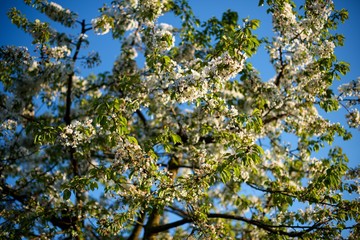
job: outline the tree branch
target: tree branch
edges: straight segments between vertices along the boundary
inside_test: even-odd
[[[278,88],[280,85],[280,81],[283,76],[283,72],[285,68],[286,65],[283,62],[282,53],[283,55],[282,50],[280,46],[279,51],[279,53],[280,59],[279,59],[281,64],[281,68],[280,71],[275,80],[275,84]]]
[[[144,125],[145,128],[147,128],[147,121],[144,115],[139,108],[138,110],[137,108],[136,113],[141,120]]]
[[[275,228],[295,228],[298,226],[278,225],[271,225],[257,220],[249,219],[244,217],[227,214],[219,214],[213,213],[215,214],[208,214],[209,219],[210,218],[218,218],[234,220],[242,221],[256,226],[269,232],[274,234],[278,234],[293,237],[299,237],[309,232],[310,232],[323,224],[324,223],[318,222],[311,226],[303,226],[303,228],[307,228],[306,230],[302,231],[297,231],[287,232],[282,230],[278,230]]]
[[[67,126],[71,124],[71,116],[72,96],[73,78],[75,74],[74,70],[68,75],[67,83],[66,102],[64,120]],[[80,176],[79,168],[78,163],[74,156],[76,150],[71,145],[69,148],[69,158],[71,163],[72,169],[74,176]],[[73,227],[79,234],[75,239],[81,239],[81,227],[84,223],[79,219],[75,219],[77,221],[71,222]],[[80,38],[76,44],[75,52],[72,58],[73,64],[77,61],[83,39],[84,38]],[[80,21],[81,29],[81,34],[85,34],[91,28],[86,28],[85,20]],[[76,191],[76,205],[82,204],[82,195],[80,191]],[[81,214],[78,207],[76,215]]]
[[[140,216],[139,216],[135,226],[131,234],[128,239],[129,240],[135,240],[139,239],[139,237],[141,233],[143,225],[145,218],[145,213],[140,213]]]
[[[273,225],[257,220],[246,218],[241,216],[237,216],[229,214],[211,213],[206,216],[209,218],[218,218],[245,222],[249,224],[253,225],[266,231],[270,233],[280,235],[292,237],[299,237],[316,229],[327,229],[327,228],[319,227],[329,221],[321,222],[317,222],[310,226],[306,226],[284,225]],[[194,222],[194,220],[190,218],[183,218],[183,219],[170,223],[159,226],[151,227],[151,233],[154,234],[161,232],[167,231],[168,230],[185,224]],[[278,229],[280,228],[306,229],[301,231],[291,231],[289,232]],[[350,229],[355,227],[358,225],[354,225],[349,227],[346,227],[346,229]]]
[[[252,183],[248,182],[247,181],[247,185],[256,190],[267,193],[275,193],[290,197],[296,199],[300,200],[298,196],[293,195],[285,191],[279,190],[274,190],[266,188],[267,189],[259,187]],[[344,210],[348,210],[344,207],[338,206],[341,204],[334,204],[328,203],[323,201],[316,201],[318,202],[311,201],[307,199],[304,199],[304,200],[312,203],[325,205],[327,206],[339,208]]]
[[[163,232],[168,230],[172,228],[174,228],[180,226],[184,224],[193,222],[193,220],[191,219],[186,218],[175,222],[166,224],[159,226],[153,227],[151,230],[151,232],[155,234],[156,233]]]
[[[70,125],[71,121],[71,109],[72,101],[71,97],[72,93],[72,81],[74,74],[75,76],[74,69],[68,76],[67,84],[66,103],[66,107],[64,119],[66,125]],[[72,61],[75,63],[78,57],[78,56],[83,40],[81,37],[76,44],[75,52],[72,58]],[[81,25],[81,34],[85,34],[87,30],[85,27],[85,20],[82,20]]]

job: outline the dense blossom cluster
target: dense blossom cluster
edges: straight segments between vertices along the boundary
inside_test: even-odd
[[[172,33],[173,29],[173,28],[171,25],[163,23],[162,23],[157,26],[156,25],[154,37],[155,42],[151,44],[153,44],[159,48],[161,52],[162,51],[166,51],[169,50],[173,47],[174,47],[175,42],[175,38]]]
[[[118,0],[112,2],[110,6],[104,6],[102,9],[102,14],[99,18],[95,18],[91,21],[94,29],[95,33],[100,34],[107,34],[112,28],[114,36],[122,35],[126,31],[136,29],[143,24],[148,27],[154,27],[154,20],[161,16],[166,9],[168,4],[168,0],[158,0],[154,1],[150,0],[142,1],[139,4],[139,1],[122,1]]]
[[[340,94],[338,98],[339,98],[340,101],[346,101],[345,103],[345,107],[350,108],[349,113],[345,116],[347,117],[349,126],[353,128],[357,128],[360,127],[360,114],[358,109],[350,109],[353,107],[357,105],[360,101],[360,77],[356,78],[358,79],[352,81],[348,83],[343,84],[338,87],[338,90]]]
[[[16,129],[18,125],[18,122],[11,119],[6,119],[8,120],[3,121],[0,126],[1,135],[0,136],[0,142],[4,145],[11,146],[16,140]]]
[[[42,1],[40,5],[40,9],[51,19],[55,21],[59,22],[66,26],[70,26],[74,25],[75,21],[76,21],[77,15],[72,12],[68,9],[64,9],[62,6],[57,3],[53,2]]]
[[[346,115],[346,116],[348,119],[348,123],[350,127],[357,128],[360,126],[360,114],[359,110],[355,109],[354,110]]]
[[[65,57],[70,55],[71,54],[71,50],[67,48],[67,46],[63,45],[65,46],[57,46],[53,48],[49,49],[49,51],[47,53],[49,57],[56,59],[61,59]]]
[[[348,97],[346,96],[353,97],[357,97],[359,100],[360,96],[360,77],[358,77],[357,80],[352,81],[348,83],[342,84],[338,89],[339,91],[342,95],[342,97]]]
[[[111,28],[111,24],[104,19],[106,18],[96,18],[91,21],[94,31],[99,35],[103,35],[108,33],[109,32]]]
[[[81,145],[88,143],[90,143],[96,132],[94,127],[92,124],[92,120],[90,119],[83,122],[78,121],[76,120],[72,123],[63,128],[61,133],[59,135],[59,141],[60,141],[62,145],[69,147],[69,146],[75,148]]]

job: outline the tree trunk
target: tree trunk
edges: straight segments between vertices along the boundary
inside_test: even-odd
[[[155,240],[156,238],[157,233],[153,233],[152,230],[154,227],[159,226],[161,217],[160,213],[159,213],[161,209],[156,208],[153,211],[150,215],[148,219],[147,223],[145,227],[144,240]],[[173,183],[175,179],[178,172],[179,160],[173,157],[168,164],[168,169],[171,174],[172,178]]]

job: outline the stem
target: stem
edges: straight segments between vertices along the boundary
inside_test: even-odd
[[[81,219],[81,211],[83,199],[83,196],[81,192],[75,189],[76,203],[76,212],[77,216],[76,221],[73,222],[72,227],[77,233],[76,239],[83,239],[82,235],[82,231],[81,229],[83,225],[83,221]],[[64,118],[66,125],[70,125],[72,120],[71,115],[72,97],[71,99],[73,83],[73,78],[75,74],[74,70],[73,70],[68,76],[67,82],[66,105],[65,113]],[[78,162],[74,157],[76,150],[75,148],[70,146],[69,149],[69,157],[71,164],[73,175],[75,177],[80,177],[79,166]],[[72,63],[73,61],[74,65],[78,58],[78,56],[83,40],[81,37],[76,44],[75,52],[72,58]],[[89,29],[86,28],[85,20],[82,20],[81,25],[81,34],[85,34]]]
[[[275,80],[274,84],[278,87],[280,86],[280,81],[283,76],[283,72],[285,68],[285,64],[283,62],[282,52],[282,48],[280,46],[279,50],[279,54],[280,58],[279,60],[281,64],[281,66],[280,71]]]
[[[67,86],[66,103],[66,109],[64,119],[66,125],[70,125],[71,121],[71,109],[72,101],[71,97],[72,93],[72,87],[73,83],[72,80],[75,73],[73,70],[68,76]],[[72,58],[72,61],[75,63],[78,58],[78,56],[83,40],[84,39],[80,38],[76,45],[75,52]],[[81,25],[81,34],[85,34],[88,29],[85,28],[85,20],[82,20]]]
[[[159,231],[155,230],[159,227],[161,214],[160,216],[161,209],[155,208],[148,218],[148,221],[145,227],[144,239],[154,240],[156,239],[156,235]],[[179,169],[178,164],[179,166],[179,160],[174,157],[172,157],[168,165],[168,169],[171,174],[172,178],[172,182],[174,182]]]

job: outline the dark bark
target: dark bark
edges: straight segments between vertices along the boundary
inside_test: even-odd
[[[145,214],[143,213],[141,213],[137,220],[137,222],[131,234],[128,239],[129,240],[135,240],[139,239],[141,232],[143,228],[143,223],[145,219]]]
[[[156,238],[156,234],[159,232],[154,231],[159,225],[160,223],[161,215],[160,213],[162,209],[155,208],[149,217],[145,227],[144,239],[155,240]],[[174,157],[169,161],[168,165],[168,169],[169,171],[172,175],[172,180],[174,183],[179,168],[179,164],[178,160]]]
[[[77,233],[76,239],[82,239],[82,233],[83,221],[81,218],[81,210],[83,202],[83,197],[81,192],[75,189],[76,203],[76,215],[79,216],[71,220],[71,226]],[[74,69],[68,76],[67,83],[66,102],[64,120],[66,125],[70,125],[72,120],[71,113],[72,100],[72,96],[73,78],[75,74]],[[81,175],[79,171],[79,165],[78,161],[74,157],[76,149],[70,146],[68,151],[69,153],[69,161],[70,159],[73,175],[75,178]],[[83,40],[81,37],[76,44],[75,51],[72,60],[74,64],[77,60]],[[82,22],[79,22],[81,26],[81,34],[85,34],[85,33],[92,28],[86,28],[85,20],[82,20]]]

